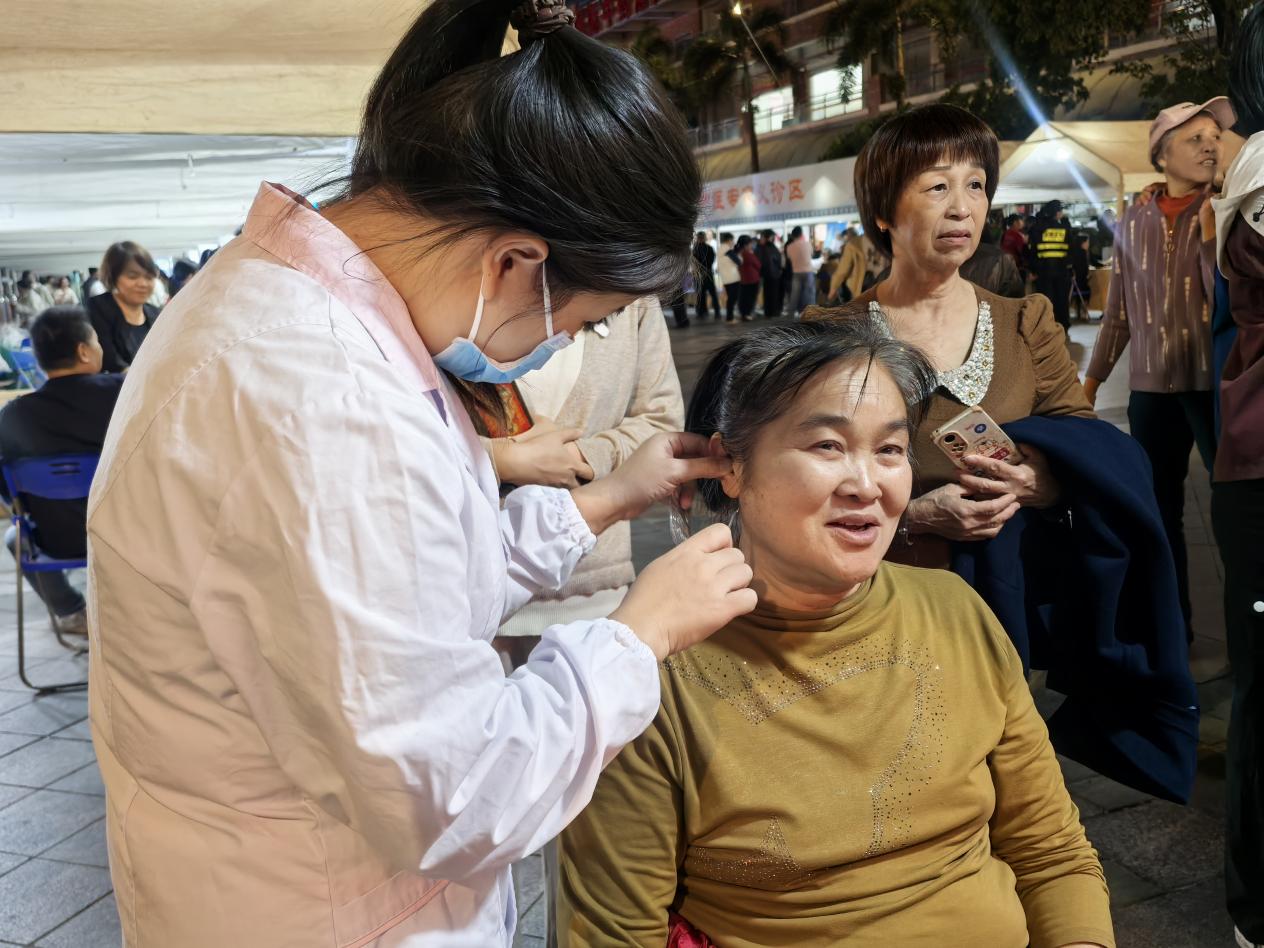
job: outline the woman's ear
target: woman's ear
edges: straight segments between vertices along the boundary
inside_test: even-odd
[[[526,294],[541,284],[538,268],[548,258],[548,244],[540,238],[524,232],[510,232],[497,237],[488,244],[483,254],[482,291],[486,300],[491,301],[507,291],[516,294]]]
[[[733,459],[731,471],[718,479],[726,496],[735,500],[739,496],[741,479],[741,462]],[[730,458],[719,433],[713,433],[708,444],[710,456],[718,458]]]

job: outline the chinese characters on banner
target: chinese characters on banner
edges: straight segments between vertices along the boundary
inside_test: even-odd
[[[713,211],[723,211],[741,208],[752,210],[758,207],[768,206],[793,208],[796,203],[800,204],[806,200],[802,178],[795,177],[787,180],[775,180],[770,183],[761,183],[757,188],[751,185],[711,190],[709,205]]]
[[[719,224],[725,221],[755,218],[801,218],[818,212],[846,208],[855,209],[852,182],[855,159],[844,159],[729,179],[709,182],[703,193],[703,217],[712,224]]]

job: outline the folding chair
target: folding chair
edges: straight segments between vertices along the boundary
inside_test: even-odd
[[[35,550],[30,538],[35,527],[24,508],[24,497],[33,496],[51,500],[74,500],[87,498],[99,459],[98,455],[76,454],[0,462],[0,467],[13,504],[13,522],[17,531],[17,570],[18,674],[23,684],[41,694],[84,689],[88,681],[41,685],[33,683],[27,678],[25,662],[24,619],[24,578],[27,573],[51,572],[87,567],[87,559],[60,559],[47,556]],[[63,637],[50,610],[50,618],[59,643],[81,654],[87,649],[67,642]]]
[[[19,381],[19,387],[25,387],[33,390],[42,387],[47,380],[47,376],[40,368],[32,351],[27,345],[17,349],[3,348],[3,355],[4,359]]]

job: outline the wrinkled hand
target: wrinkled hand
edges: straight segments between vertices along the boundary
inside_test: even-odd
[[[1143,206],[1147,205],[1154,199],[1158,192],[1166,186],[1166,181],[1156,181],[1146,186],[1136,197],[1135,202],[1137,206]]]
[[[572,489],[593,478],[593,472],[574,443],[583,434],[580,429],[555,429],[539,433],[530,438],[522,436],[494,441],[492,449],[497,471],[503,482],[519,485],[531,484]]]
[[[949,483],[926,493],[912,502],[908,509],[908,522],[911,531],[917,533],[932,533],[951,540],[971,541],[995,538],[1008,520],[1022,508],[1011,493],[977,500],[968,497],[969,491],[959,483]]]
[[[1046,510],[1056,504],[1060,494],[1060,486],[1051,471],[1044,453],[1028,445],[1018,445],[1024,459],[1019,464],[975,455],[963,458],[970,470],[982,470],[985,476],[975,476],[964,471],[959,473],[959,482],[970,494],[988,496],[1001,494],[1012,496],[1020,506]]]
[[[737,617],[753,610],[758,599],[749,587],[753,574],[741,551],[733,547],[731,533],[726,525],[714,524],[696,534],[649,564],[636,580],[611,618],[628,626],[653,652],[660,661],[701,641]]]

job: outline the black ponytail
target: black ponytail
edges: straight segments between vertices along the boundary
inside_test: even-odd
[[[522,230],[538,235],[549,244],[549,279],[563,301],[569,292],[584,291],[639,296],[675,291],[687,272],[701,186],[682,121],[657,84],[631,55],[604,45],[566,25],[508,55],[501,55],[511,8],[521,0],[437,0],[422,13],[387,62],[367,98],[361,136],[344,194],[355,197],[371,190],[400,209],[422,215],[433,225],[423,236],[452,239],[472,233]]]
[[[1246,138],[1264,130],[1264,2],[1258,2],[1246,15],[1237,32],[1229,66],[1229,97],[1237,117],[1236,131]]]

